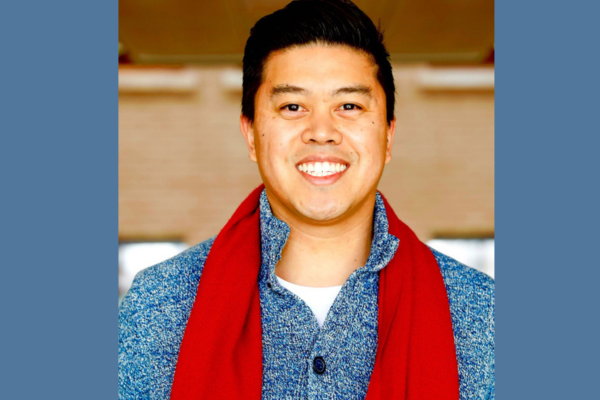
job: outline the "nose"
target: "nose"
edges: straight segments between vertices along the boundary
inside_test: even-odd
[[[302,134],[302,141],[307,144],[334,144],[339,145],[342,141],[342,135],[339,130],[339,121],[337,126],[333,115],[327,110],[315,110],[307,117],[309,118],[308,125]]]

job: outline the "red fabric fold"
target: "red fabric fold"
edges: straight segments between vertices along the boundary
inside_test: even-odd
[[[262,340],[260,302],[257,282],[261,264],[260,221],[259,199],[264,186],[261,185],[243,202],[217,237],[206,260],[191,313],[184,334],[177,362],[171,396],[175,400],[202,399],[260,399],[262,387]],[[388,265],[380,272],[378,345],[375,364],[367,394],[367,400],[400,399],[408,400],[437,399],[457,400],[459,396],[458,372],[448,300],[442,276],[433,254],[396,215],[384,199],[391,234],[400,239],[398,250]]]

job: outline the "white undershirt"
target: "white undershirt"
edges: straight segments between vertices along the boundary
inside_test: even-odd
[[[298,296],[309,306],[316,318],[321,329],[329,311],[342,287],[343,286],[323,287],[310,287],[297,285],[286,281],[277,276],[278,281],[282,286]]]

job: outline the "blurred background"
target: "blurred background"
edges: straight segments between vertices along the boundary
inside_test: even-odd
[[[240,203],[261,181],[256,165],[249,160],[245,143],[239,131],[243,50],[250,29],[259,18],[287,5],[288,0],[119,0],[119,298],[126,293],[136,273],[217,234]],[[401,219],[432,247],[494,277],[494,4],[492,0],[396,0],[356,1],[358,6],[384,29],[386,45],[391,56],[397,90],[396,109],[397,126],[392,161],[387,165],[379,186]]]

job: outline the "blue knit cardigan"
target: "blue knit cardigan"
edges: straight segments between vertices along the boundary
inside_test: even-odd
[[[374,213],[374,236],[370,255],[366,265],[353,273],[341,289],[321,330],[308,306],[298,297],[278,284],[274,270],[289,235],[289,227],[273,216],[264,191],[260,203],[261,220],[262,264],[258,279],[263,333],[263,399],[364,399],[374,364],[377,345],[377,308],[379,271],[386,266],[400,244],[397,238],[388,233],[388,222],[382,199],[378,193]],[[194,300],[203,267],[213,242],[211,238],[166,261],[139,273],[119,309],[119,399],[169,399],[180,344]],[[460,399],[494,399],[494,283],[491,278],[433,250],[447,289],[452,320],[459,372]],[[311,365],[318,356],[327,366],[324,373],[316,374]]]

